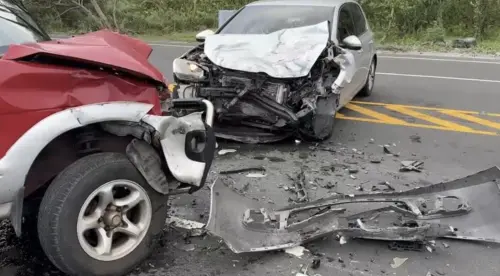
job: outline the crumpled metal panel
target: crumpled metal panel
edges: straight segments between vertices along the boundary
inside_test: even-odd
[[[306,76],[308,74],[320,55],[326,47],[329,37],[328,21],[324,22],[314,25],[296,28],[285,29],[267,34],[247,34],[243,35],[235,34],[219,34],[208,36],[205,41],[204,52],[211,61],[217,65],[229,69],[256,73],[263,72],[272,77],[279,78],[294,78]]]
[[[401,192],[386,192],[352,195],[338,195],[308,203],[298,204],[276,209],[240,195],[220,180],[216,181],[212,187],[210,218],[207,224],[208,231],[222,238],[235,253],[274,250],[296,246],[327,235],[335,235],[342,238],[356,238],[395,241],[415,241],[424,242],[439,238],[449,238],[495,242],[500,242],[500,191],[497,182],[500,178],[500,170],[497,166],[472,175],[451,181],[413,189]]]

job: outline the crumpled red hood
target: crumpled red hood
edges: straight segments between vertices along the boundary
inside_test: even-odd
[[[152,65],[148,60],[153,49],[143,41],[107,30],[98,31],[77,36],[71,38],[37,43],[16,45],[11,45],[2,58],[4,59],[15,60],[38,54],[45,54],[93,63],[94,64],[105,65],[113,67],[133,73],[149,77],[164,84],[165,80],[161,72]]]

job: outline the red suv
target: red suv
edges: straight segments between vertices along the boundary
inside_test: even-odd
[[[32,230],[21,227],[25,223],[35,223],[41,246],[50,260],[63,272],[73,275],[124,275],[151,253],[167,216],[167,199],[170,194],[193,192],[203,187],[214,154],[215,140],[211,126],[213,118],[213,106],[209,101],[201,100],[175,102],[173,107],[192,108],[199,110],[183,117],[162,116],[159,96],[166,92],[166,82],[162,74],[147,61],[152,49],[149,45],[133,38],[104,30],[53,42],[21,4],[0,0],[0,134],[0,219],[10,219],[18,237],[24,231]],[[26,208],[28,202],[37,202],[37,198],[41,199],[36,209]]]

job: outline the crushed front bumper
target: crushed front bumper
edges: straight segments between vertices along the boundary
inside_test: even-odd
[[[210,217],[206,227],[211,233],[222,238],[231,249],[237,253],[275,250],[292,247],[328,235],[335,235],[342,241],[352,238],[374,239],[379,240],[427,242],[437,238],[447,238],[484,241],[500,243],[500,190],[497,182],[500,178],[500,168],[494,167],[469,176],[455,180],[401,192],[379,193],[352,195],[338,195],[313,202],[276,209],[240,195],[219,179],[211,186],[211,204]]]

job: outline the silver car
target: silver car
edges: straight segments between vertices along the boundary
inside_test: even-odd
[[[294,136],[304,139],[323,140],[332,135],[336,112],[356,96],[369,96],[373,88],[377,63],[373,35],[361,6],[354,0],[268,0],[250,3],[234,13],[217,31],[205,30],[197,35],[197,40],[202,43],[173,61],[174,80],[176,84],[170,87],[174,98],[206,98],[214,103],[217,116],[215,131],[218,137],[249,143],[262,143],[271,142]]]

